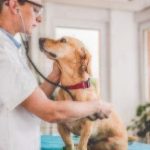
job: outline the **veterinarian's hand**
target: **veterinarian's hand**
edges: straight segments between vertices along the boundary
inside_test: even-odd
[[[49,75],[53,76],[53,81],[55,82],[59,82],[60,80],[61,71],[60,70],[58,66],[57,62],[54,62],[53,64],[53,68],[51,74]]]
[[[100,102],[100,107],[99,112],[96,113],[98,114],[96,114],[99,119],[103,119],[108,118],[111,113],[112,107],[112,105],[108,103],[104,102]]]

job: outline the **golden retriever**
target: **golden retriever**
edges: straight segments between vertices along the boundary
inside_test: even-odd
[[[60,81],[62,85],[69,88],[73,86],[75,88],[70,88],[70,91],[76,101],[86,101],[90,99],[99,99],[92,84],[84,88],[80,88],[81,83],[87,83],[91,75],[91,66],[90,68],[91,57],[88,51],[85,47],[83,43],[77,39],[70,37],[64,37],[57,40],[45,38],[42,38],[39,40],[40,48],[47,56],[49,58],[57,61],[58,64],[61,71],[61,76]],[[74,150],[74,145],[71,139],[70,133],[80,136],[80,140],[78,146],[78,150],[127,150],[127,133],[126,129],[117,113],[113,108],[110,117],[102,120],[98,119],[94,121],[89,120],[88,118],[84,118],[76,121],[63,123],[58,123],[58,129],[60,134],[66,146],[66,150]],[[57,96],[56,100],[67,100],[71,99],[68,93],[61,89],[60,89]],[[79,87],[76,85],[80,85]]]

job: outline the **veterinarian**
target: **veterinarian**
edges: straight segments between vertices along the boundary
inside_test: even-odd
[[[81,118],[95,113],[99,113],[103,114],[107,116],[110,114],[110,107],[108,104],[100,102],[97,100],[86,102],[76,102],[72,101],[62,102],[52,101],[47,98],[53,91],[54,87],[45,82],[39,86],[38,85],[27,64],[26,59],[21,50],[21,45],[14,38],[14,34],[21,32],[31,35],[33,28],[37,26],[42,20],[40,12],[42,8],[41,0],[0,0],[0,150],[40,150],[40,118],[48,122],[58,122],[69,121]],[[51,81],[55,82],[59,82],[60,71],[54,64],[53,70],[48,77]]]

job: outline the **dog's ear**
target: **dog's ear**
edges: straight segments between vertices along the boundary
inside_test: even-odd
[[[86,48],[82,47],[80,51],[80,63],[81,65],[79,69],[80,74],[83,75],[84,73],[85,72],[86,72],[91,75],[91,56]]]

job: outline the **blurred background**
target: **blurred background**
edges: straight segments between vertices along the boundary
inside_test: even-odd
[[[84,43],[92,55],[92,71],[93,73],[92,78],[94,79],[97,88],[100,92],[101,98],[106,101],[113,103],[113,104],[127,127],[130,124],[132,119],[136,117],[137,106],[150,102],[150,30],[150,0],[43,0],[44,8],[43,17],[43,21],[39,28],[34,31],[31,41],[31,55],[33,60],[40,70],[46,75],[51,71],[52,62],[45,57],[40,51],[38,45],[38,38],[42,37],[59,38],[63,36],[72,36],[77,38],[84,42]],[[54,123],[53,125],[43,122],[41,125],[41,130],[42,134],[57,134],[57,133]],[[42,79],[38,77],[38,81],[42,81]]]

